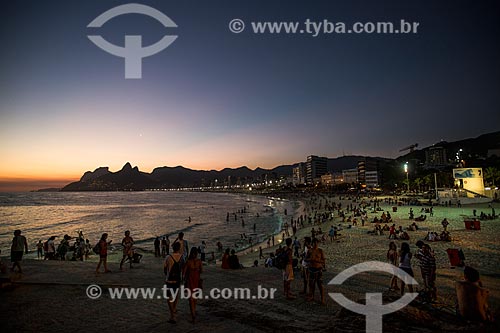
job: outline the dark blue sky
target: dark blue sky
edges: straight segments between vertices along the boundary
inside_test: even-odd
[[[101,13],[127,1],[4,1],[0,16],[0,38],[2,47],[0,67],[0,152],[3,162],[0,168],[0,178],[31,177],[77,177],[84,171],[106,165],[115,170],[128,161],[146,171],[161,165],[182,165],[203,170],[246,165],[268,167],[300,161],[311,153],[333,157],[344,154],[374,155],[396,157],[399,149],[416,142],[425,147],[442,139],[450,141],[500,130],[500,8],[494,1],[138,1],[153,7],[168,15],[179,27],[166,29],[154,19],[138,14],[115,17],[100,28],[86,28]],[[305,34],[252,34],[250,21],[304,21],[308,19],[315,21],[328,20],[334,22],[416,21],[420,23],[418,34],[404,35],[349,34],[312,36]],[[88,40],[88,34],[99,34],[114,44],[123,45],[125,34],[143,35],[143,45],[153,44],[166,34],[178,35],[177,40],[165,50],[142,61],[142,80],[124,80],[124,60],[104,52]],[[237,17],[248,23],[246,30],[238,35],[229,31],[228,22]]]

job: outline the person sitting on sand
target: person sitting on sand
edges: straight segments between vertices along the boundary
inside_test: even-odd
[[[399,239],[404,240],[410,240],[410,236],[409,235],[406,231],[403,231],[399,233]]]
[[[465,266],[464,271],[464,281],[455,281],[455,287],[457,298],[457,314],[466,320],[477,321],[492,321],[493,319],[489,309],[488,302],[489,291],[483,287],[480,279],[479,272],[475,269],[469,266]]]
[[[98,274],[101,265],[102,263],[105,270],[105,273],[109,273],[112,272],[108,269],[107,264],[108,245],[110,245],[112,241],[110,240],[108,243],[107,239],[108,235],[107,233],[103,233],[98,243],[100,259],[98,264],[96,268],[96,274]]]
[[[231,256],[230,254],[228,261],[230,270],[231,269],[238,269],[242,268],[237,255],[236,254],[234,249],[232,250],[231,251]]]
[[[221,259],[221,268],[224,269],[230,269],[229,263],[230,251],[230,250],[231,249],[227,248]]]
[[[321,300],[321,304],[325,304],[323,283],[322,278],[322,272],[325,267],[325,257],[322,249],[318,248],[319,241],[316,239],[312,239],[312,247],[308,254],[308,260],[309,264],[308,268],[309,274],[309,294],[307,298],[308,301],[314,301],[314,295],[315,287],[317,284],[320,294]]]
[[[450,233],[447,231],[442,231],[441,235],[440,233],[440,239],[443,241],[445,241],[450,242],[452,240],[451,237]]]

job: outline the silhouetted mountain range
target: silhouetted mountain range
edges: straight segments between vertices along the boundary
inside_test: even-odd
[[[216,181],[221,185],[230,179],[232,184],[239,182],[245,182],[267,179],[275,179],[281,176],[291,176],[293,168],[299,164],[289,165],[284,165],[271,169],[267,169],[257,168],[253,170],[245,166],[233,169],[229,167],[219,171],[192,170],[181,166],[171,167],[164,166],[156,168],[150,173],[141,172],[137,167],[133,167],[127,162],[120,171],[114,172],[109,171],[109,167],[100,167],[93,171],[86,171],[79,181],[70,184],[61,189],[64,191],[93,191],[140,190],[156,188],[172,188],[215,185]],[[343,157],[328,159],[328,171],[340,171],[344,169],[355,168],[358,162],[362,157],[358,156],[347,156]]]
[[[81,177],[80,181],[69,184],[62,189],[62,191],[136,191],[150,189],[192,187],[231,184],[245,183],[268,179],[276,179],[282,176],[288,177],[292,175],[293,169],[298,163],[291,165],[284,165],[269,169],[257,168],[253,170],[245,166],[233,169],[228,168],[218,171],[193,170],[181,166],[171,167],[166,166],[155,168],[151,173],[141,172],[137,167],[133,167],[127,162],[120,171],[111,172],[108,167],[100,167],[93,171],[88,171]],[[454,142],[440,142],[432,146],[403,155],[399,159],[415,159],[425,161],[425,151],[431,147],[442,146],[451,153],[462,148],[464,153],[476,158],[485,158],[489,149],[498,149],[500,145],[500,131],[483,135],[476,138],[462,140]],[[356,168],[359,161],[365,157],[362,156],[345,156],[336,158],[329,158],[327,166],[329,172],[341,172],[342,170]],[[396,161],[393,159],[381,158],[377,157],[378,161],[387,162]]]

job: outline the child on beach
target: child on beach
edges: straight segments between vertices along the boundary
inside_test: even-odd
[[[102,263],[104,268],[104,273],[108,273],[112,272],[108,269],[107,264],[107,253],[108,245],[110,245],[112,241],[107,241],[108,234],[107,233],[103,233],[98,243],[100,259],[98,264],[96,268],[96,274],[98,274]]]

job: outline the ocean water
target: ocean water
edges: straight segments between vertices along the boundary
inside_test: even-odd
[[[204,239],[207,244],[207,252],[216,250],[216,241],[221,241],[224,247],[242,249],[249,246],[248,238],[252,237],[254,243],[266,240],[271,235],[280,231],[284,219],[289,219],[298,205],[289,201],[259,196],[221,193],[164,191],[154,192],[84,192],[72,193],[64,192],[0,193],[0,247],[3,256],[9,253],[14,230],[20,229],[27,239],[30,250],[36,250],[35,244],[40,240],[45,241],[51,236],[57,236],[56,245],[66,233],[74,238],[79,230],[83,231],[84,237],[89,239],[92,245],[98,241],[102,233],[107,232],[115,250],[121,249],[120,244],[126,230],[130,230],[137,247],[147,250],[152,250],[154,237],[168,235],[172,243],[182,230],[191,246],[198,246]],[[229,222],[225,221],[228,211],[230,215]],[[244,233],[248,236],[246,240],[240,237]],[[286,208],[288,216],[283,215]],[[246,207],[246,213],[242,212]]]

